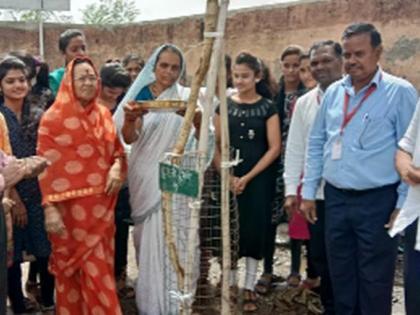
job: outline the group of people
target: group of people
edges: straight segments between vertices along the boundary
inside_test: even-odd
[[[383,48],[380,34],[372,24],[357,23],[347,26],[339,43],[330,39],[314,43],[306,53],[299,45],[289,45],[280,55],[282,75],[278,84],[263,60],[249,52],[241,52],[232,60],[226,56],[230,147],[240,153],[241,163],[233,166],[229,189],[237,200],[239,220],[239,257],[245,257],[245,276],[242,308],[244,312],[258,312],[258,297],[270,293],[279,277],[272,272],[277,228],[286,213],[289,221],[291,269],[286,281],[289,286],[316,290],[320,295],[325,315],[391,315],[392,291],[398,247],[398,233],[404,231],[405,287],[406,314],[414,315],[420,307],[420,236],[417,232],[420,173],[418,159],[420,111],[416,111],[417,91],[409,82],[386,72],[378,65]],[[136,55],[129,54],[122,60],[107,60],[98,71],[88,56],[85,35],[79,30],[70,29],[60,35],[59,48],[64,57],[65,66],[48,73],[47,64],[23,52],[10,53],[0,61],[0,150],[0,187],[4,197],[1,215],[0,314],[6,314],[6,293],[15,315],[38,311],[38,305],[23,295],[21,262],[31,261],[26,291],[36,295],[43,314],[122,314],[118,298],[135,297],[140,315],[177,314],[181,300],[173,294],[179,286],[165,242],[161,193],[159,189],[159,162],[174,146],[183,121],[183,112],[146,111],[137,101],[170,100],[188,100],[191,90],[180,82],[187,62],[181,50],[172,44],[165,44],[156,49],[146,62]],[[216,104],[209,129],[215,143],[210,167],[221,170],[221,136],[220,109]],[[138,271],[135,289],[126,284],[128,235],[131,223]],[[197,109],[187,145],[190,150],[197,146],[202,114]],[[237,269],[232,263],[230,282],[232,296],[238,294]],[[307,249],[307,278],[301,280],[302,245]],[[257,281],[258,263],[264,261],[264,270]],[[177,215],[187,223],[188,210]],[[178,238],[188,234],[180,228]]]

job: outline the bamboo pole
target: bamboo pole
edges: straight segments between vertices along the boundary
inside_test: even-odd
[[[174,153],[178,155],[182,155],[191,130],[193,119],[195,115],[196,106],[200,88],[209,68],[213,44],[215,39],[214,37],[206,36],[206,33],[214,32],[216,29],[217,18],[219,9],[218,0],[207,0],[204,34],[204,45],[199,67],[196,72],[192,83],[190,96],[188,101],[187,108],[184,118],[180,133],[174,148]]]
[[[175,158],[172,158],[172,163],[180,165],[181,157],[184,152],[185,146],[189,137],[196,109],[196,105],[200,88],[209,67],[212,48],[214,41],[214,37],[205,37],[203,49],[199,67],[196,72],[192,84],[191,91],[187,106],[187,108],[178,138],[173,151]],[[172,234],[172,194],[168,192],[162,192],[162,206],[164,226],[164,233],[169,252],[169,256],[174,266],[177,275],[178,289],[182,292],[184,288],[185,273],[178,256],[175,241]],[[214,32],[216,25],[218,12],[219,8],[218,4],[218,0],[207,0],[204,32]],[[184,307],[181,302],[181,313],[188,312]]]
[[[230,303],[230,290],[229,286],[231,266],[231,250],[230,227],[230,168],[228,167],[230,159],[230,145],[229,136],[228,113],[226,97],[226,69],[224,64],[220,66],[219,78],[220,98],[220,117],[221,139],[221,207],[222,237],[222,290],[221,313],[223,315],[231,314]]]
[[[202,115],[199,144],[197,169],[199,173],[199,192],[198,201],[202,201],[202,191],[204,184],[204,174],[206,170],[208,145],[209,129],[210,119],[214,111],[213,102],[215,94],[219,68],[223,54],[222,55],[223,38],[229,1],[224,0],[221,4],[217,20],[216,34],[214,34],[215,40],[212,50],[209,71],[208,71],[206,92]],[[198,233],[201,204],[198,202],[191,210],[190,227],[188,239],[188,250],[187,261],[185,271],[185,279],[184,292],[193,292],[194,263],[196,258],[196,242],[199,237]],[[186,314],[190,314],[192,309],[186,308]]]

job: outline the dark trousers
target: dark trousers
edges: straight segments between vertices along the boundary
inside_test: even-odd
[[[129,202],[129,192],[127,187],[121,189],[118,198],[116,206],[115,214],[115,224],[116,228],[115,237],[115,256],[114,273],[117,280],[124,272],[125,274],[128,261],[128,248],[129,228],[129,224],[127,221],[129,220],[131,212],[131,208]]]
[[[0,315],[6,314],[6,310],[7,288],[7,237],[5,219],[3,208],[0,202]]]
[[[319,291],[324,309],[324,315],[334,315],[334,302],[332,286],[329,271],[326,251],[325,236],[325,202],[322,200],[316,200],[317,217],[318,219],[315,224],[309,224],[310,236],[309,246],[310,248],[310,261],[319,276],[320,276],[321,280]]]
[[[393,283],[397,252],[397,238],[390,238],[384,226],[388,221],[395,207],[397,199],[397,184],[361,191],[342,190],[326,183],[325,192],[325,224],[327,255],[334,295],[335,311],[337,315],[391,315]]]
[[[264,273],[271,274],[273,273],[273,260],[275,248],[275,242],[277,230],[278,225],[274,224],[271,224],[269,229],[270,229],[268,233],[267,232],[267,237],[265,245],[264,258]]]
[[[21,313],[25,311],[24,297],[22,289],[22,277],[21,264],[18,262],[14,262],[11,267],[8,268],[8,293],[12,308],[15,313]],[[48,258],[44,257],[38,257],[36,261],[36,266],[38,271],[40,275],[41,293],[42,305],[46,307],[54,305],[54,277],[49,273],[48,268]]]
[[[311,249],[309,244],[309,240],[290,239],[291,255],[291,274],[300,274],[301,262],[302,246],[305,246],[307,254],[307,277],[313,279],[318,277],[318,273],[316,271],[311,259]]]
[[[405,295],[405,299],[406,315],[416,315],[420,314],[420,252],[414,249],[416,239],[417,231],[417,221],[416,221],[405,230],[404,245],[404,277]]]

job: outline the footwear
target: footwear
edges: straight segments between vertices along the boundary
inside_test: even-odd
[[[249,312],[253,312],[257,311],[258,308],[257,303],[257,296],[255,292],[251,290],[247,289],[244,289],[243,294],[243,312],[247,313]]]
[[[33,282],[29,280],[25,283],[25,290],[27,294],[27,295],[31,300],[36,301],[39,303],[41,300],[41,294],[40,283]]]
[[[124,299],[131,299],[135,297],[135,292],[134,288],[128,285],[127,284],[127,276],[126,271],[123,271],[117,279],[116,281],[116,285],[119,298]]]
[[[296,273],[293,273],[288,276],[286,282],[287,280],[287,285],[291,287],[298,287],[300,285],[301,281],[301,277],[300,275]]]
[[[263,273],[255,286],[255,290],[258,294],[263,295],[265,295],[269,293],[275,284],[280,282],[285,281],[285,279],[281,277],[277,276],[273,274]]]
[[[236,304],[238,301],[238,297],[239,289],[237,285],[231,285],[229,288],[230,294],[229,292],[230,298],[230,302],[234,304]],[[219,282],[217,285],[217,292],[216,297],[220,298],[222,295],[222,282]]]
[[[13,313],[13,314],[18,315],[22,314],[35,313],[39,311],[39,306],[37,302],[35,301],[33,301],[25,297],[24,297],[23,301],[24,309],[21,311],[17,311],[13,310]],[[13,305],[12,308],[13,309]]]
[[[55,305],[53,305],[46,307],[41,305],[41,311],[43,315],[55,315]]]
[[[305,288],[311,290],[318,288],[320,285],[320,277],[316,277],[318,278],[307,278],[304,280],[302,282],[300,286],[303,288]]]

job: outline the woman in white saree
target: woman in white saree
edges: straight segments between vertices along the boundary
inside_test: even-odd
[[[182,117],[174,113],[166,112],[144,112],[131,100],[188,100],[190,89],[177,84],[184,67],[184,59],[180,50],[172,45],[163,45],[154,52],[128,91],[114,115],[116,126],[125,143],[131,145],[128,164],[128,181],[130,192],[130,201],[132,208],[132,217],[135,225],[133,235],[139,267],[139,274],[136,287],[136,302],[141,315],[162,315],[177,314],[178,303],[170,297],[169,291],[176,290],[176,278],[169,260],[164,237],[161,204],[161,193],[159,189],[159,162],[164,156],[166,152],[170,152],[174,145],[182,123]],[[194,145],[195,140],[191,133],[189,144]]]

